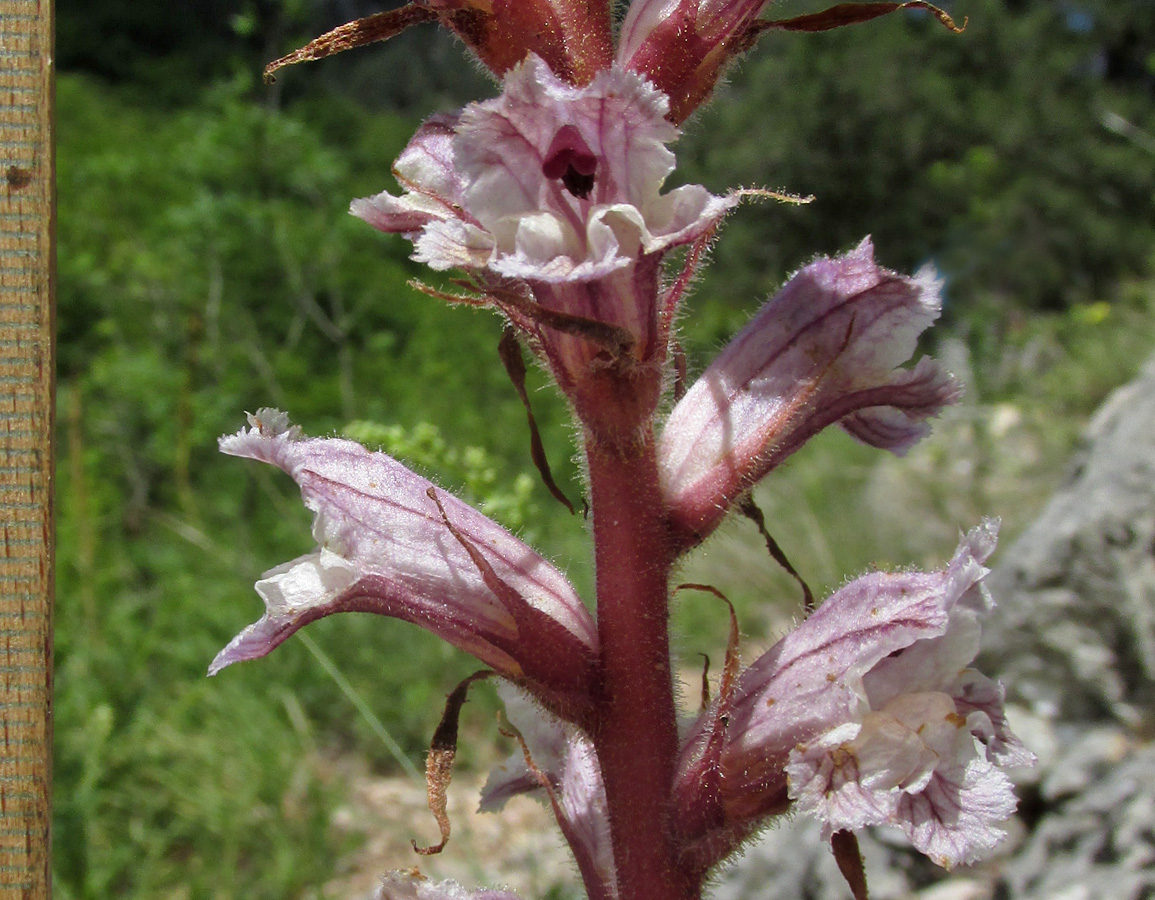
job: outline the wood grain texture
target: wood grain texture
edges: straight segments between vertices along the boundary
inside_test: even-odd
[[[45,900],[50,897],[50,843],[52,647],[52,610],[54,571],[53,486],[54,294],[54,164],[52,107],[53,8],[50,0],[0,0],[0,897]]]

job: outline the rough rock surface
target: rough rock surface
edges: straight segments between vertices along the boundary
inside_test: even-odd
[[[1144,900],[1155,897],[1155,688],[1155,356],[1134,381],[1114,393],[1092,420],[1065,482],[1035,522],[1013,546],[1001,548],[988,583],[999,606],[984,628],[984,652],[977,667],[999,677],[1007,685],[1011,724],[1040,759],[1036,768],[1018,774],[1020,811],[998,856],[975,868],[945,875],[885,831],[860,836],[873,900]],[[712,896],[720,900],[847,900],[848,891],[814,825],[798,821],[768,832],[735,866],[719,875]]]
[[[1137,379],[1114,393],[1091,421],[1083,447],[1074,460],[1067,483],[1056,494],[1033,525],[1000,560],[988,583],[1000,606],[984,631],[984,654],[979,665],[999,670],[1013,697],[1047,719],[1068,722],[1110,721],[1137,727],[1150,713],[1155,696],[1155,357]]]

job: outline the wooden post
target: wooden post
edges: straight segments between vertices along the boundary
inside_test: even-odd
[[[54,574],[53,480],[54,310],[54,153],[52,107],[53,89],[53,6],[50,0],[0,0],[0,899],[50,900],[50,843],[52,651],[52,613]]]

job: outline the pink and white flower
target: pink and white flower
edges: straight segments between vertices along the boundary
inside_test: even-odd
[[[709,232],[738,200],[713,196],[699,185],[686,185],[663,194],[662,185],[675,166],[668,144],[679,132],[666,119],[668,100],[638,75],[615,68],[600,72],[588,86],[573,86],[556,77],[542,60],[532,55],[507,75],[500,98],[470,105],[458,115],[428,119],[396,162],[395,175],[405,191],[400,197],[387,193],[353,202],[351,212],[382,231],[407,234],[414,242],[414,258],[439,270],[464,269],[475,277],[479,291],[510,318],[548,363],[563,390],[581,405],[582,387],[613,366],[635,381],[642,368],[649,410],[656,406],[673,314],[660,301],[660,260],[670,249],[693,242]]]
[[[668,100],[639,76],[615,68],[601,73],[589,86],[576,87],[557,79],[539,57],[531,56],[506,77],[501,97],[470,105],[456,117],[440,116],[429,119],[397,161],[395,172],[406,193],[399,197],[386,193],[353,202],[352,212],[384,232],[415,233],[415,259],[438,269],[486,270],[498,276],[543,283],[589,282],[635,264],[639,257],[692,241],[716,222],[736,201],[712,196],[701,186],[687,185],[662,195],[661,185],[674,168],[674,154],[664,146],[677,137],[677,129],[664,119]]]
[[[220,439],[221,452],[274,464],[290,474],[300,487],[305,504],[314,514],[315,551],[268,571],[255,587],[267,607],[262,618],[239,633],[211,664],[210,675],[235,662],[263,657],[304,625],[339,611],[374,612],[420,625],[524,687],[558,714],[577,716],[587,708],[598,655],[598,638],[592,619],[563,575],[523,542],[473,508],[443,492],[390,457],[347,440],[307,438],[279,411],[266,409],[248,417],[251,427]]]
[[[675,406],[660,437],[659,457],[671,524],[688,548],[715,529],[733,502],[816,433],[835,422],[863,442],[901,454],[929,431],[926,421],[961,395],[956,380],[935,361],[924,357],[911,369],[895,368],[913,356],[919,334],[940,315],[939,284],[929,269],[911,278],[880,268],[874,261],[870,239],[842,257],[820,259],[800,270],[724,349]]]
[[[705,863],[716,862],[768,815],[784,811],[783,801],[822,820],[825,835],[884,823],[901,827],[918,849],[945,867],[972,861],[994,846],[1004,833],[997,825],[1015,811],[1015,796],[1003,768],[1030,765],[1034,759],[1013,734],[1004,718],[1002,688],[968,666],[979,651],[980,619],[993,605],[981,580],[987,571],[982,564],[994,548],[997,525],[988,521],[965,536],[950,564],[938,573],[866,574],[835,593],[801,624],[743,672],[727,705],[726,737],[713,762],[721,771],[716,797],[696,797],[693,784],[680,784],[676,792],[684,806],[719,804],[726,814],[713,833],[687,837],[711,853]],[[701,770],[715,713],[707,709],[685,742],[681,767],[684,779]]]

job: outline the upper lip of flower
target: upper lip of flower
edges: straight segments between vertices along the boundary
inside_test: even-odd
[[[924,358],[911,369],[894,369],[914,353],[917,335],[939,315],[938,283],[929,271],[910,279],[877,266],[869,238],[855,250],[840,257],[819,259],[798,272],[729,344],[674,407],[660,438],[659,455],[672,523],[689,547],[707,535],[719,522],[731,503],[819,430],[836,421],[862,441],[901,454],[928,430],[925,420],[959,397],[957,382],[936,361]]]

